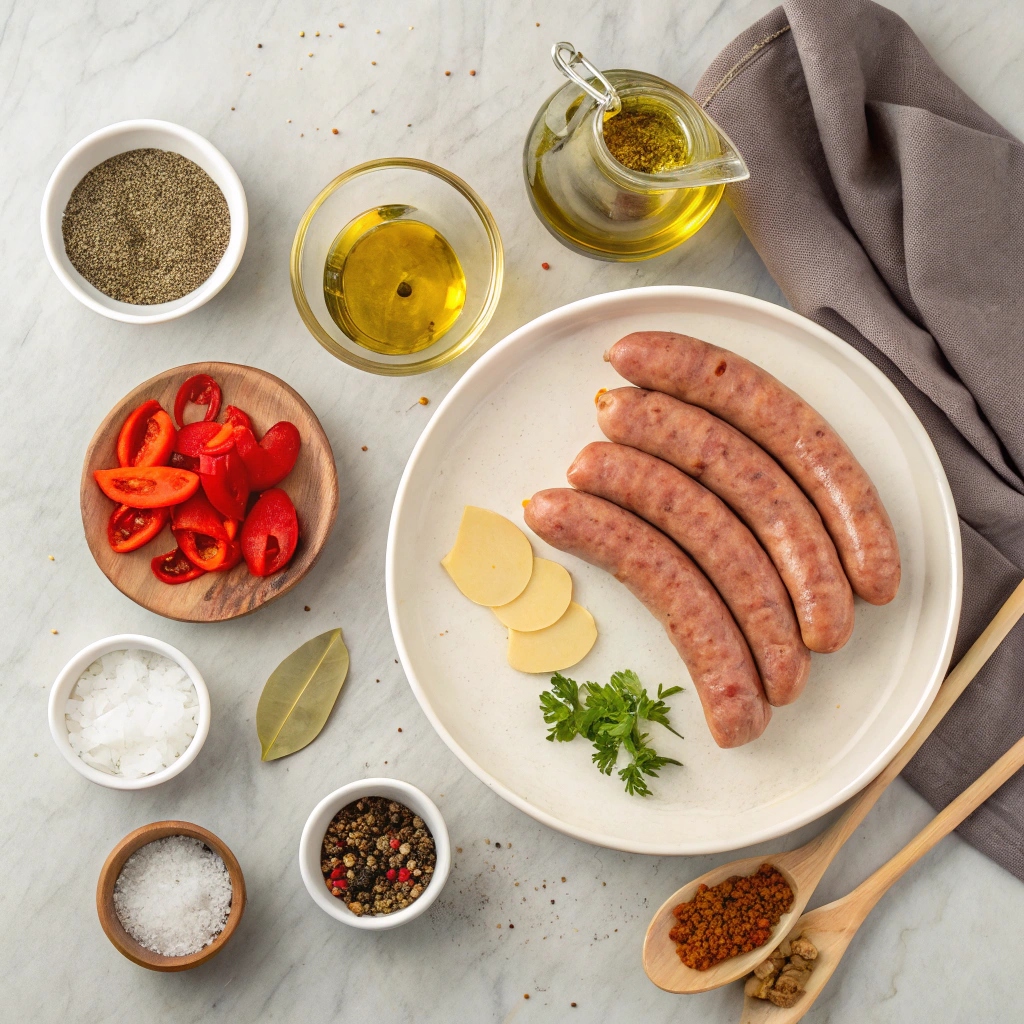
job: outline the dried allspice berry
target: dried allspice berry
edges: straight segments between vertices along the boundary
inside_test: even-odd
[[[223,193],[207,173],[194,162],[174,152],[150,148],[127,151],[110,158],[88,172],[76,186],[64,210],[62,228],[65,251],[74,268],[93,286],[115,300],[138,305],[151,305],[172,301],[192,292],[211,276],[227,249],[231,225],[229,209]]]

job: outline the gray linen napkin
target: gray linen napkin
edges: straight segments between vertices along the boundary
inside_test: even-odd
[[[868,0],[788,0],[735,40],[710,66],[694,94],[730,136],[750,166],[750,180],[727,188],[726,195],[741,224],[794,309],[837,334],[875,363],[897,386],[927,428],[948,476],[961,521],[966,586],[954,662],[965,652],[1024,574],[1024,146],[969,99],[939,68],[902,18]],[[1024,628],[1016,627],[903,774],[934,807],[943,807],[1024,734]],[[965,839],[1024,881],[1024,776],[1021,771],[960,827]]]

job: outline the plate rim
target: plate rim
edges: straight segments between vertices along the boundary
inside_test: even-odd
[[[442,400],[414,446],[401,476],[389,522],[385,564],[386,597],[391,631],[408,684],[435,732],[468,770],[505,801],[553,830],[593,845],[622,852],[659,856],[690,856],[729,852],[786,835],[834,810],[865,787],[885,768],[923,719],[936,696],[951,659],[960,617],[963,589],[962,550],[958,514],[944,469],[928,433],[912,408],[890,379],[860,352],[833,333],[795,311],[760,298],[724,289],[685,285],[656,285],[613,290],[581,298],[539,315],[501,339],[468,369]],[[613,304],[620,298],[635,297],[640,293],[655,301],[663,297],[724,302],[776,318],[784,324],[812,334],[829,347],[847,357],[887,392],[918,442],[940,490],[947,545],[951,552],[954,599],[944,628],[942,650],[928,684],[911,717],[870,764],[823,804],[733,841],[714,840],[666,844],[632,841],[569,825],[517,795],[473,760],[441,723],[419,681],[399,627],[397,603],[395,554],[397,526],[413,472],[449,406],[485,372],[490,363],[531,333],[586,317],[603,304]]]

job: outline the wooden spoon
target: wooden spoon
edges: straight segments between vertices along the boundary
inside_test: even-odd
[[[949,674],[918,728],[882,772],[850,802],[844,814],[831,826],[799,849],[783,853],[752,856],[720,866],[689,882],[667,899],[654,915],[646,933],[643,950],[643,968],[652,982],[666,991],[688,994],[712,990],[749,974],[795,925],[827,867],[891,782],[901,772],[984,664],[1024,613],[1024,581],[1014,591],[955,668]],[[668,934],[676,922],[671,910],[679,904],[692,899],[700,883],[711,887],[733,875],[751,875],[762,863],[770,863],[784,875],[795,894],[791,910],[781,918],[768,944],[702,971],[693,970],[682,963]],[[769,1009],[780,1012],[772,1003]]]
[[[819,949],[813,971],[802,996],[794,1006],[782,1009],[767,1001],[746,996],[740,1024],[793,1024],[805,1015],[834,972],[854,935],[879,899],[908,869],[975,810],[1006,781],[1024,766],[1024,738],[1022,738],[966,790],[955,799],[900,851],[852,892],[838,900],[802,915],[792,929],[791,936],[804,935]],[[763,956],[767,946],[761,950]]]

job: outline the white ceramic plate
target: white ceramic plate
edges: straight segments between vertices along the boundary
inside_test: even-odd
[[[595,296],[550,312],[513,333],[478,362],[442,402],[409,459],[396,499],[389,534],[386,575],[390,619],[402,663],[416,697],[437,732],[465,765],[504,799],[553,828],[595,844],[647,854],[697,854],[735,849],[789,832],[837,806],[876,776],[923,717],[948,666],[959,614],[962,579],[959,528],[949,487],[927,434],[895,387],[861,355],[832,334],[793,312],[751,297],[705,288],[651,287]],[[550,548],[529,532],[536,553],[563,562],[574,576],[575,598],[593,611],[600,638],[587,658],[568,675],[605,682],[614,669],[634,668],[651,691],[660,683],[682,683],[687,690],[671,699],[671,719],[684,741],[652,725],[656,748],[685,762],[683,768],[666,768],[649,798],[627,797],[618,778],[602,776],[590,762],[590,743],[548,743],[537,699],[548,677],[519,674],[505,662],[505,632],[491,612],[464,599],[438,563],[454,541],[463,505],[490,507],[522,525],[522,500],[541,488],[565,485],[565,470],[584,444],[600,438],[592,400],[598,389],[624,383],[601,356],[621,335],[641,329],[677,330],[729,348],[767,368],[821,411],[844,437],[875,482],[897,529],[904,568],[897,600],[880,609],[858,601],[853,639],[836,655],[815,655],[808,688],[797,703],[777,710],[763,737],[739,749],[721,750],[712,741],[684,666],[657,622],[623,586],[605,572]]]

